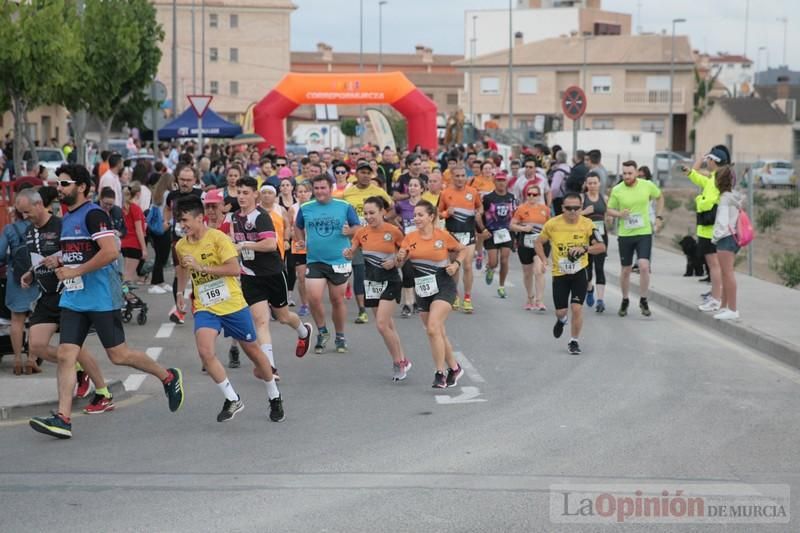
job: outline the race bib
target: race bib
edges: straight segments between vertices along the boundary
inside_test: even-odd
[[[360,226],[365,226],[367,225],[367,221],[366,221],[365,217],[359,217],[359,222]]]
[[[335,264],[331,266],[335,273],[342,274],[348,274],[352,272],[352,264],[348,262],[348,263]]]
[[[508,229],[502,228],[503,229],[496,230],[493,234],[493,241],[495,244],[499,244],[511,241],[511,237],[510,233]]]
[[[423,298],[433,296],[439,292],[438,284],[434,274],[415,278],[415,291],[418,296]]]
[[[62,280],[65,291],[69,292],[76,291],[84,289],[84,285],[81,275],[76,277]]]
[[[523,240],[523,247],[532,249],[535,247],[535,243],[539,236],[539,233],[530,233],[524,235]]]
[[[576,273],[582,269],[580,262],[573,262],[566,258],[563,258],[558,261],[559,270],[564,274],[568,275]]]
[[[644,219],[642,214],[631,213],[625,221],[625,229],[631,230],[643,228],[645,225]]]
[[[241,249],[241,256],[243,260],[247,261],[251,261],[255,259],[255,251],[251,249],[248,249],[245,248]]]
[[[597,231],[602,235],[606,234],[605,233],[605,225],[604,221],[593,221],[594,226]]]
[[[412,222],[408,222],[405,226],[405,233],[408,234],[412,232],[417,231],[416,225]]]
[[[457,232],[452,234],[461,244],[465,246],[469,245],[472,235],[470,232]]]
[[[370,300],[374,300],[379,299],[388,285],[388,281],[380,282],[376,281],[364,280],[365,294],[365,298]]]
[[[196,289],[200,300],[203,306],[208,307],[225,301],[230,298],[230,293],[224,279],[220,278],[202,284]]]

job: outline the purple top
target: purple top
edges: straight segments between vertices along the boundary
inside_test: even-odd
[[[410,202],[408,198],[395,203],[395,211],[401,218],[404,231],[411,226],[414,226],[414,206]]]

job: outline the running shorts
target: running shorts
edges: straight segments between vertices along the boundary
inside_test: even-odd
[[[224,331],[224,336],[233,338],[234,340],[248,342],[257,342],[257,336],[251,313],[249,308],[246,307],[238,311],[224,315],[217,315],[209,311],[199,311],[194,314],[194,331],[203,328],[208,328],[216,330],[217,332]]]
[[[652,235],[639,235],[641,236],[618,237],[618,243],[621,265],[624,267],[632,266],[634,254],[635,253],[639,260],[645,259],[650,261],[652,248]]]
[[[341,285],[347,282],[350,276],[350,273],[336,273],[331,265],[319,262],[315,262],[306,264],[306,279],[324,279],[335,285]]]
[[[263,301],[267,301],[272,308],[281,308],[288,305],[288,286],[285,273],[281,273],[269,276],[254,276],[242,275],[240,279],[243,294],[248,306],[250,306]]]
[[[60,343],[82,346],[91,326],[95,328],[98,336],[104,348],[109,349],[125,343],[125,337],[120,310],[106,311],[91,311],[79,312],[62,307],[61,314]]]
[[[553,297],[555,309],[567,309],[570,304],[583,305],[587,291],[588,279],[586,269],[582,269],[575,274],[567,275],[553,276],[552,287],[553,285]]]

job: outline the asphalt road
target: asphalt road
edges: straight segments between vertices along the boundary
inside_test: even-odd
[[[207,375],[201,374],[189,324],[155,337],[170,297],[146,296],[152,308],[148,325],[127,327],[130,343],[141,348],[162,347],[159,362],[184,369],[187,397],[183,410],[170,414],[159,382],[149,377],[126,398],[118,398],[116,412],[92,417],[75,415],[73,440],[59,441],[34,433],[23,419],[0,424],[0,528],[4,533],[35,531],[306,531],[313,532],[452,531],[797,531],[797,520],[780,524],[658,524],[561,523],[558,510],[551,512],[551,485],[561,483],[677,485],[692,484],[788,484],[794,493],[800,488],[798,460],[800,373],[655,306],[649,320],[634,312],[624,319],[615,316],[619,292],[609,289],[607,314],[587,313],[580,357],[567,355],[565,338],[552,339],[553,316],[524,313],[521,281],[513,271],[509,299],[501,300],[477,278],[474,316],[453,314],[447,326],[452,342],[470,366],[458,389],[432,390],[433,369],[425,335],[417,319],[397,320],[406,351],[414,366],[407,381],[392,384],[390,360],[373,325],[348,325],[349,354],[293,356],[294,332],[272,323],[287,419],[278,425],[267,420],[265,388],[251,374],[249,363],[228,373],[247,407],[230,423],[215,422],[223,397]],[[793,502],[785,511],[796,516],[800,508]],[[224,359],[228,342],[218,341]]]

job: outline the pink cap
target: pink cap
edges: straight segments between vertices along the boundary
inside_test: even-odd
[[[219,189],[209,189],[203,197],[203,203],[206,204],[216,203],[220,203],[224,202],[222,191]]]
[[[279,170],[278,175],[278,177],[282,179],[285,178],[289,178],[293,177],[292,170],[288,167],[283,167]]]

